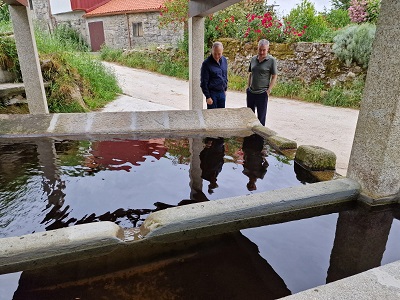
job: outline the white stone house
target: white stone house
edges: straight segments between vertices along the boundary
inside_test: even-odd
[[[83,1],[71,0],[71,11],[55,14],[47,13],[51,10],[49,0],[32,0],[36,18],[41,20],[42,25],[48,17],[48,23],[47,27],[51,30],[55,26],[62,24],[66,24],[78,30],[86,40],[91,47],[93,51],[98,51],[102,45],[119,49],[135,49],[153,46],[168,45],[175,47],[183,37],[183,24],[177,29],[161,29],[158,25],[161,8],[165,0],[111,0],[107,1],[101,0]]]
[[[177,31],[170,29],[160,29],[158,25],[159,23],[160,10],[165,0],[112,0],[107,3],[89,12],[84,15],[87,21],[92,48],[97,49],[98,45],[103,43],[108,46],[115,48],[124,49],[141,48],[150,46],[169,45],[176,46],[179,40],[183,38],[183,26]]]

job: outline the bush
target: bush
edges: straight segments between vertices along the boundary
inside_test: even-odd
[[[11,21],[10,20],[10,15],[9,11],[8,4],[7,4],[0,0],[0,21],[7,22]]]
[[[56,27],[53,33],[54,37],[60,41],[60,43],[74,47],[77,51],[85,51],[83,52],[89,51],[90,47],[89,46],[85,41],[80,33],[76,30],[64,24],[63,24]]]
[[[360,24],[366,22],[376,24],[380,11],[381,0],[352,0],[350,4],[351,4],[348,10],[349,16],[352,22]]]
[[[303,33],[300,35],[300,41],[310,42],[319,40],[323,35],[330,31],[327,21],[323,15],[318,15],[313,4],[307,0],[302,0],[302,2],[292,9],[289,14],[285,20],[285,27],[292,27],[297,31]]]
[[[15,41],[13,38],[9,37],[1,37],[0,40],[0,68],[7,71],[12,72],[15,76],[17,80],[22,81],[22,75],[20,69],[19,61],[17,52],[16,47]]]
[[[337,30],[342,28],[350,24],[350,19],[348,11],[343,9],[336,9],[328,12],[325,16],[329,27]]]
[[[332,49],[336,56],[348,66],[349,66],[354,62],[363,67],[367,69],[370,54],[372,49],[372,44],[375,36],[376,26],[368,23],[365,23],[360,25],[350,25],[338,31],[336,36],[334,38],[334,44]]]

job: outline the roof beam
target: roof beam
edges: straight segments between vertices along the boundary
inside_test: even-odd
[[[208,15],[216,12],[236,3],[240,2],[242,0],[190,0],[189,5],[189,17],[204,17]]]
[[[28,2],[28,0],[3,0],[3,2],[5,2],[7,4],[15,6],[24,6],[29,7]]]

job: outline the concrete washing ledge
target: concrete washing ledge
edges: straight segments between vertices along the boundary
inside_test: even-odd
[[[277,190],[251,195],[204,202],[170,208],[150,214],[140,229],[143,239],[128,242],[124,240],[123,229],[111,222],[100,222],[80,225],[22,236],[0,239],[0,273],[8,273],[85,259],[107,254],[121,246],[130,247],[134,253],[137,246],[144,254],[143,244],[147,242],[150,249],[154,243],[163,244],[169,244],[181,241],[213,236],[222,233],[231,232],[250,227],[265,225],[269,222],[276,222],[280,216],[290,212],[298,212],[308,210],[315,214],[316,208],[334,204],[355,201],[359,194],[359,184],[349,179],[340,179],[309,185]]]
[[[252,111],[248,108],[237,108],[233,109],[225,108],[216,110],[179,110],[157,111],[117,112],[45,114],[41,115],[8,115],[0,114],[0,138],[36,137],[41,136],[83,136],[108,135],[106,136],[119,135],[140,134],[142,133],[151,134],[180,132],[188,134],[193,133],[217,133],[221,134],[233,131],[238,134],[251,134],[250,130],[254,127],[261,124]]]
[[[247,195],[176,207],[155,212],[149,215],[140,228],[141,235],[147,238],[151,238],[158,242],[167,242],[197,238],[230,232],[246,228],[267,225],[267,218],[277,220],[279,216],[288,213],[294,214],[311,208],[315,209],[322,207],[356,200],[359,194],[360,184],[350,179],[345,178],[325,182],[315,183],[311,185],[294,187]]]

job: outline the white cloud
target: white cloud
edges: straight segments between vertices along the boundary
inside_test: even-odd
[[[275,7],[275,11],[276,11],[282,16],[289,14],[289,12],[299,4],[303,1],[301,0],[272,0],[267,2],[269,3],[267,4],[279,5]],[[319,12],[323,12],[325,8],[330,10],[331,6],[331,1],[329,0],[309,0],[310,2],[314,4],[315,9]]]

